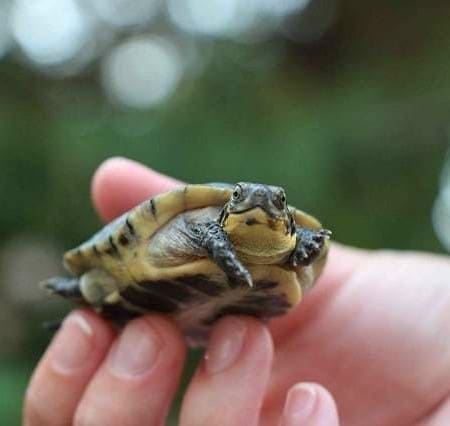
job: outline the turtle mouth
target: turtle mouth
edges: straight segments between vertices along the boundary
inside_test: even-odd
[[[248,213],[253,211],[257,212],[258,210],[264,212],[270,219],[275,220],[284,220],[284,212],[276,211],[270,210],[272,209],[267,209],[266,206],[260,205],[256,205],[240,210],[233,210],[231,209],[229,213],[235,215],[239,215]],[[254,218],[252,223],[248,223],[249,225],[254,224],[257,222]],[[248,218],[245,222],[252,221],[252,218]]]
[[[285,216],[279,214],[274,214],[258,206],[252,206],[254,207],[240,210],[235,212],[231,211],[227,217],[224,223],[225,228],[230,232],[237,228],[244,229],[258,229],[264,232],[262,229],[266,229],[267,228],[273,231],[277,232],[281,231],[286,232],[287,226],[287,221]]]

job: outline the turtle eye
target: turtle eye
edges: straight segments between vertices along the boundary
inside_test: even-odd
[[[284,191],[279,191],[274,198],[274,203],[277,207],[281,209],[285,207],[286,203],[286,197]]]
[[[236,186],[233,192],[232,197],[233,200],[236,201],[240,199],[242,194],[242,188],[240,186]]]

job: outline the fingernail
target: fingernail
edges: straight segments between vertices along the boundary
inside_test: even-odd
[[[283,425],[289,426],[291,425],[297,425],[309,419],[313,412],[316,402],[317,397],[315,388],[307,384],[299,384],[290,389],[288,393],[286,402],[283,413],[284,421]]]
[[[93,335],[93,331],[88,321],[80,313],[73,313],[63,323],[61,330],[59,331],[51,348],[52,364],[55,369],[65,373],[71,373],[79,369],[84,366],[90,355],[94,345]]]
[[[217,326],[212,335],[208,346],[208,350],[205,356],[205,361],[206,371],[210,374],[216,374],[223,371],[231,366],[237,359],[242,350],[244,344],[247,327],[243,320],[236,318],[226,318]]]
[[[110,364],[112,373],[121,377],[126,376],[130,377],[137,376],[144,374],[150,370],[154,364],[162,347],[162,343],[160,338],[149,323],[143,319],[135,321],[127,326],[120,337],[117,346],[111,355]]]

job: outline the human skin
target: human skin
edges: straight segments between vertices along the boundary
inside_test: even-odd
[[[450,261],[448,257],[414,252],[368,251],[346,247],[333,243],[328,263],[316,285],[293,312],[270,322],[268,327],[249,317],[226,317],[214,327],[205,355],[191,381],[182,404],[179,425],[244,426],[262,425],[300,426],[355,426],[450,425]],[[75,310],[65,321],[36,368],[26,394],[24,406],[24,422],[27,426],[44,425],[163,425],[182,370],[186,348],[177,326],[162,315],[149,315],[130,322],[119,335],[102,319],[89,310]],[[92,188],[93,202],[102,218],[107,222],[145,199],[177,186],[180,182],[157,173],[137,163],[121,158],[113,158],[102,164],[94,176]]]

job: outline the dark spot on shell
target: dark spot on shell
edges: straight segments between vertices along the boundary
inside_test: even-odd
[[[254,285],[257,290],[261,290],[270,289],[277,287],[277,282],[273,281],[265,280],[261,280],[254,283]]]
[[[176,311],[179,308],[176,302],[162,295],[155,292],[149,292],[145,290],[136,288],[132,286],[128,286],[122,293],[121,291],[121,296],[132,305],[138,307],[147,311],[152,311],[164,313],[168,313]]]
[[[156,208],[154,199],[153,198],[149,200],[150,210],[153,216],[156,218]]]
[[[285,313],[286,309],[275,308],[270,310],[266,309],[262,309],[256,306],[248,306],[236,304],[237,305],[230,305],[226,306],[221,309],[213,316],[202,321],[203,325],[210,325],[222,318],[229,315],[248,315],[263,319],[281,315]]]
[[[133,225],[128,217],[127,217],[125,222],[131,235],[135,235],[135,230]]]
[[[206,276],[201,274],[196,275],[183,277],[182,282],[186,285],[190,287],[196,291],[200,292],[212,297],[221,295],[226,289],[224,286],[217,282],[213,281]]]
[[[178,302],[185,302],[191,300],[194,296],[192,290],[188,287],[180,280],[161,280],[157,281],[144,281],[136,283],[141,287],[143,292],[160,297],[164,297]]]
[[[285,295],[281,294],[272,294],[264,292],[258,292],[258,290],[264,289],[264,286],[271,282],[275,286],[277,284],[269,281],[255,282],[256,291],[250,293],[246,295],[240,300],[233,303],[233,304],[224,306],[208,318],[205,319],[202,323],[209,326],[221,318],[228,315],[249,315],[264,319],[284,314],[291,306],[288,302]]]
[[[128,245],[130,241],[126,235],[124,234],[122,234],[120,235],[118,240],[121,245],[124,246]]]
[[[279,308],[288,309],[291,305],[287,302],[286,298],[279,295],[266,295],[250,294],[245,296],[242,302],[246,304],[251,304],[257,306],[259,306],[262,310],[266,309],[270,310]]]
[[[110,235],[108,239],[110,246],[105,251],[108,255],[115,256],[120,256],[120,254],[116,245],[113,240],[112,236]]]
[[[141,281],[132,286],[128,287],[121,292],[122,298],[132,305],[147,311],[153,311],[167,313],[176,311],[180,309],[180,304],[192,305],[198,303],[202,303],[210,298],[218,296],[225,291],[224,287],[201,274],[191,276],[185,276],[172,280]]]

